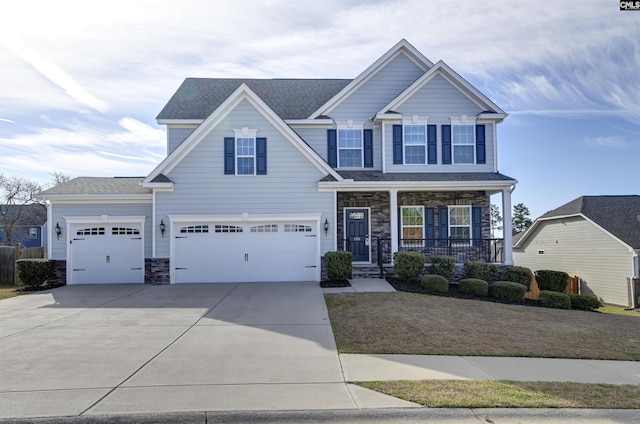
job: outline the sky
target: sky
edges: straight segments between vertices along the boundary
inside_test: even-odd
[[[47,185],[54,171],[71,176],[146,176],[166,154],[165,129],[154,118],[186,77],[279,78],[355,78],[403,37],[433,62],[443,60],[510,115],[498,127],[499,171],[520,181],[512,196],[512,204],[525,203],[534,218],[582,195],[640,194],[640,11],[621,11],[617,0],[512,1],[370,0],[112,0],[105,2],[78,0],[24,0],[0,2],[0,173],[25,177]]]

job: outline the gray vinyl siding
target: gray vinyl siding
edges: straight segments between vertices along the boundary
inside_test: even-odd
[[[632,254],[626,246],[592,223],[580,217],[541,222],[534,232],[525,241],[523,248],[513,249],[513,257],[516,265],[528,267],[533,271],[544,269],[563,271],[580,277],[583,282],[581,287],[583,294],[594,294],[604,302],[624,306],[628,306],[627,285],[626,279],[632,275]],[[544,255],[538,254],[538,250],[544,250]]]
[[[483,110],[441,76],[437,75],[404,103],[395,110],[403,115],[398,118],[409,118],[415,115],[422,117],[428,116],[428,124],[437,124],[437,156],[438,164],[424,165],[393,165],[393,123],[387,123],[385,127],[385,138],[386,172],[494,172],[494,151],[496,144],[496,137],[493,124],[481,122],[481,124],[485,124],[486,164],[464,165],[442,165],[442,141],[441,126],[451,124],[450,118],[463,115],[474,117]]]
[[[61,204],[57,203],[52,204],[52,223],[58,223],[62,229],[62,233],[59,240],[58,240],[54,233],[52,240],[52,252],[48,253],[51,259],[66,260],[66,251],[69,241],[65,216],[99,216],[103,215],[118,216],[146,216],[144,232],[145,257],[151,257],[152,247],[152,204],[150,200],[146,203],[66,203]]]
[[[343,120],[366,121],[378,112],[412,83],[425,73],[424,71],[404,54],[400,54],[341,103],[327,114],[333,119],[339,121]]]
[[[167,156],[190,135],[197,126],[193,126],[192,128],[177,128],[168,126],[167,131]]]
[[[185,157],[167,176],[175,183],[173,192],[156,192],[156,227],[162,218],[168,224],[168,215],[215,214],[277,214],[322,213],[322,223],[327,218],[331,229],[335,225],[333,201],[333,193],[319,192],[316,183],[326,176],[307,160],[299,151],[245,99]],[[267,175],[249,176],[224,175],[224,137],[234,137],[234,128],[258,129],[257,137],[267,137]],[[156,257],[169,257],[170,234],[166,233],[164,238],[157,239]],[[335,249],[331,231],[327,236],[321,231],[321,253]]]

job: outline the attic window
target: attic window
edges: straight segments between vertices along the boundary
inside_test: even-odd
[[[545,253],[546,252],[542,249],[541,249],[537,251],[538,255],[544,255]]]

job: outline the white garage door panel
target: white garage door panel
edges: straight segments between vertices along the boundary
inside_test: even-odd
[[[197,233],[180,233],[188,230],[189,226],[176,225],[178,235],[175,239],[175,282],[180,283],[251,282],[286,281],[312,281],[316,279],[317,243],[316,222],[305,222],[289,224],[272,222],[258,223],[231,223],[219,224],[197,224],[201,231],[206,227],[207,232]]]
[[[143,273],[144,261],[142,253],[142,239],[139,226],[119,226],[106,225],[89,229],[81,225],[73,228],[72,251],[72,284],[143,283]]]

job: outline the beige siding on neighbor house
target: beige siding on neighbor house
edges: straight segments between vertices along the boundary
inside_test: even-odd
[[[582,280],[582,294],[594,294],[604,302],[624,306],[628,306],[627,284],[626,280],[632,273],[632,254],[628,247],[591,222],[581,217],[574,217],[540,222],[534,232],[527,237],[522,247],[513,250],[513,257],[516,265],[528,267],[533,271],[544,269],[563,271],[571,275],[578,275]],[[540,255],[538,251],[545,251]]]

